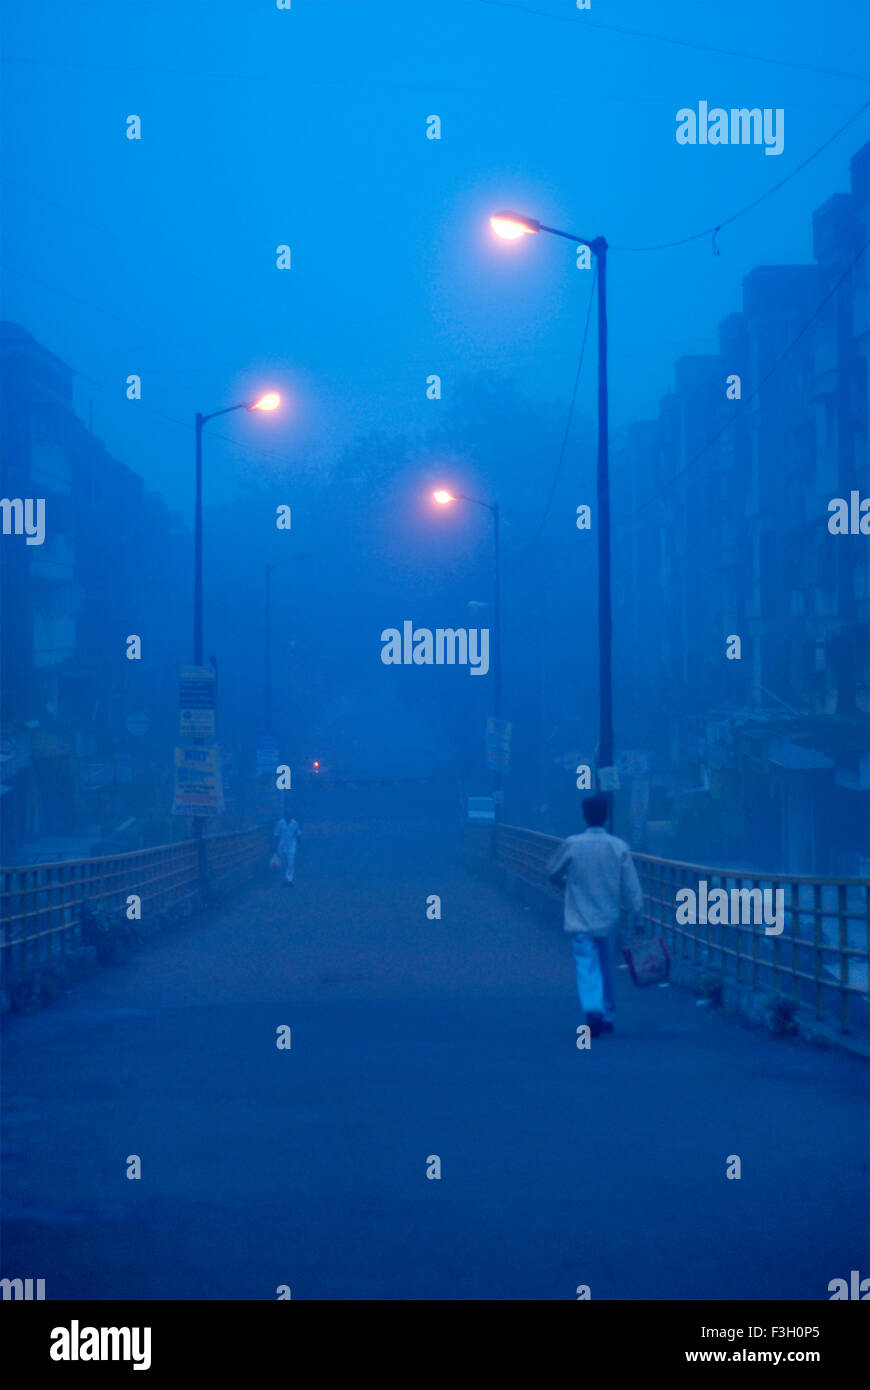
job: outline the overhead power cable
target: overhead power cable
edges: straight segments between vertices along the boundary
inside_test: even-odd
[[[291,462],[289,455],[250,444],[214,429],[209,431],[209,436],[230,443],[243,453],[252,456],[275,459],[281,462]],[[53,285],[7,264],[3,269],[37,285],[53,294],[59,293],[87,307],[87,302],[61,286]],[[136,402],[136,409],[163,420],[190,434],[196,429],[193,420],[185,421],[169,415],[144,404],[141,400]],[[75,377],[88,381],[94,387],[114,396],[119,388],[114,388],[78,368],[71,368]],[[104,315],[128,323],[130,316],[123,316],[103,308]]]
[[[597,280],[597,263],[593,275],[578,362],[574,380],[570,404],[556,469],[545,509],[534,535],[525,548],[525,553],[534,546],[546,522],[554,498],[564,459],[573,417],[584,357],[592,306]]]
[[[724,227],[729,225],[763,202],[781,188],[806,167],[849,127],[864,112],[870,108],[870,99],[851,115],[845,123],[794,169],[764,193],[736,212],[718,223],[688,236],[667,242],[640,246],[627,246],[609,245],[609,249],[617,251],[648,251],[666,249],[686,244],[710,236],[714,237],[714,252],[718,254],[715,244],[715,238]]]
[[[695,50],[761,62],[769,65],[834,77],[846,78],[870,84],[870,73],[861,74],[790,61],[752,52],[728,49],[647,31],[642,31],[606,23],[593,19],[586,14],[560,15],[538,10],[509,0],[474,0],[474,2],[497,8],[516,10],[538,18],[573,24],[579,29],[591,28]]]
[[[812,325],[818,318],[870,246],[870,239],[868,239],[779,357],[741,404],[723,425],[695,454],[689,461],[648,498],[643,501],[621,524],[627,524],[654,502],[677,481],[695,466],[701,457],[711,448],[745,411],[790,354]]]

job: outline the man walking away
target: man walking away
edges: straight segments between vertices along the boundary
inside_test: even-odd
[[[276,851],[281,861],[285,883],[293,886],[295,877],[295,862],[298,838],[301,832],[298,822],[285,810],[281,819],[277,822],[274,832],[276,843]]]
[[[564,930],[571,934],[579,997],[592,1037],[613,1031],[615,1014],[614,997],[614,969],[615,939],[622,906],[640,914],[643,904],[642,892],[629,847],[625,841],[609,834],[604,828],[608,812],[606,797],[596,795],[585,799],[582,808],[587,830],[564,840],[549,863],[547,870],[550,881],[565,889]]]

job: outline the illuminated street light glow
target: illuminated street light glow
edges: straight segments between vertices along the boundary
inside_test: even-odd
[[[248,408],[251,410],[256,410],[271,411],[276,409],[280,404],[281,399],[279,393],[275,392],[268,392]]]
[[[455,498],[447,491],[443,489],[439,489],[434,492],[433,495],[435,501],[442,505],[447,504],[455,500]]]
[[[489,218],[494,233],[507,240],[517,240],[527,233],[545,232],[587,248],[596,259],[598,322],[598,437],[597,462],[598,607],[599,697],[598,788],[606,795],[610,807],[610,790],[613,774],[612,604],[612,577],[610,547],[610,492],[608,382],[608,325],[606,287],[607,241],[602,235],[590,239],[509,211],[502,211]]]
[[[540,229],[540,223],[533,219],[511,212],[504,211],[493,215],[490,219],[490,224],[494,232],[502,238],[508,240],[516,240],[529,233],[537,233]]]

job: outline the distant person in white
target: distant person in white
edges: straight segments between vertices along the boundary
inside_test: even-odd
[[[292,885],[295,878],[295,864],[298,838],[301,832],[298,822],[285,811],[281,818],[275,826],[274,835],[276,842],[276,851],[280,859],[285,882]]]
[[[564,930],[571,934],[580,1003],[585,1012],[591,1036],[613,1031],[615,1014],[614,995],[614,966],[615,938],[622,907],[639,914],[643,905],[642,892],[629,847],[625,841],[609,834],[604,828],[608,812],[606,797],[595,795],[584,800],[581,806],[588,829],[563,841],[547,868],[550,881],[565,889]]]

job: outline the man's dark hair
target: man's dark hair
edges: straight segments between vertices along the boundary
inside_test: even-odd
[[[608,803],[606,797],[599,795],[594,795],[583,800],[582,807],[584,818],[588,826],[600,827],[605,824],[608,814]]]

